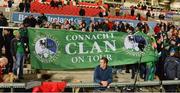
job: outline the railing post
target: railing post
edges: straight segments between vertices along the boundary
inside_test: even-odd
[[[10,91],[12,93],[13,93],[13,89],[14,91],[13,86],[11,86]]]

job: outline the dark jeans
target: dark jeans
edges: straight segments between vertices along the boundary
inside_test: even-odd
[[[137,71],[138,70],[139,70],[140,76],[143,80],[145,77],[146,71],[146,67],[144,63],[140,64],[140,66],[138,69],[138,64],[135,64],[131,65],[132,73],[131,79],[132,78],[133,80]]]
[[[14,71],[12,70],[13,68],[13,60],[12,56],[10,52],[6,52],[6,54],[5,55],[8,60],[8,65],[7,63],[5,73],[8,73]]]
[[[157,74],[160,80],[164,80],[165,79],[164,72],[164,59],[163,58],[159,58],[159,60],[156,65],[156,76]]]

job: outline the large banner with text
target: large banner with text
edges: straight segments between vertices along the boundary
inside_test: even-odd
[[[43,29],[45,28],[39,29],[30,28],[28,29],[29,39],[30,51],[31,61],[32,67],[36,69],[42,69],[61,70],[74,69],[93,68],[99,64],[99,61],[101,57],[107,57],[109,60],[109,65],[112,66],[118,65],[133,64],[139,62],[154,62],[156,59],[156,53],[153,49],[151,45],[151,39],[146,36],[146,35],[139,32],[136,33],[132,35],[128,35],[127,33],[119,32],[93,32],[68,31],[63,30]]]

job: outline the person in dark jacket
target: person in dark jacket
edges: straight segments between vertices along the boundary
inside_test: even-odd
[[[23,12],[25,7],[24,3],[22,2],[20,2],[19,5],[19,12]]]
[[[176,80],[180,79],[180,59],[179,59],[175,57],[174,56],[175,53],[174,49],[171,49],[170,54],[170,56],[165,59],[164,70],[164,75],[167,81],[168,80]],[[168,85],[170,86],[166,86],[165,90],[167,91],[165,92],[176,92],[177,88],[176,87],[178,86],[174,85]]]
[[[123,22],[121,20],[118,27],[118,29],[119,33],[120,31],[125,32],[125,26]]]
[[[12,30],[8,29],[4,29],[3,33],[4,31],[4,39],[5,43],[4,41],[5,51],[5,55],[9,62],[8,63],[6,66],[6,68],[5,73],[12,72],[13,64],[13,60],[10,49],[11,47],[10,48],[11,42],[11,41],[14,37],[12,33],[10,32],[14,32]]]
[[[40,16],[38,16],[37,24],[38,23],[40,25],[42,25],[42,23],[47,22],[47,18],[44,14],[43,12]]]
[[[18,30],[16,30],[12,33],[14,33],[15,37],[11,42],[11,51],[13,58],[14,61],[13,72],[16,76],[17,74],[18,79],[23,79],[23,69],[25,57],[25,48],[23,40],[20,38],[20,34]]]
[[[102,31],[108,32],[109,31],[108,22],[110,21],[106,20],[104,20],[106,21],[102,23]]]
[[[29,1],[25,1],[25,5],[24,3],[25,7],[25,12],[30,12],[30,2]]]
[[[141,14],[139,13],[137,13],[136,19],[140,21],[141,19]]]
[[[99,13],[99,17],[103,17],[103,13],[100,11]]]
[[[148,22],[148,18],[151,17],[151,14],[149,9],[146,14],[146,19]]]
[[[3,14],[3,12],[0,12],[0,26],[8,26],[8,22],[6,21],[8,20]]]
[[[8,0],[8,7],[11,8],[13,3],[13,1],[12,0]]]
[[[85,9],[81,8],[79,12],[80,17],[81,16],[85,16]]]
[[[134,16],[135,10],[133,7],[131,10],[131,16]]]
[[[52,0],[51,1],[50,3],[51,7],[55,7],[55,2],[56,1]]]
[[[112,68],[108,66],[108,59],[106,57],[102,57],[100,60],[100,65],[99,65],[95,68],[94,75],[94,82],[99,84],[103,87],[97,88],[97,90],[104,91],[108,88],[109,84],[112,83]]]
[[[7,18],[2,14],[4,13],[0,11],[0,26],[8,26]],[[4,39],[2,32],[3,32],[3,29],[0,29],[0,57],[2,54],[2,50]]]

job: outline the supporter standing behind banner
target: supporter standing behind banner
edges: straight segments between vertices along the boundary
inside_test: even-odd
[[[108,87],[109,85],[112,81],[112,68],[108,66],[108,59],[104,57],[103,56],[100,60],[100,65],[99,65],[95,68],[94,75],[94,81],[95,83],[99,83],[102,87],[97,88],[96,91],[105,91]]]
[[[25,53],[25,49],[23,40],[20,38],[20,34],[18,30],[15,30],[14,33],[15,37],[11,42],[11,52],[13,56],[14,64],[13,69],[13,73],[18,76],[19,79],[22,79],[23,77],[23,67],[25,58],[25,54],[23,53]]]

